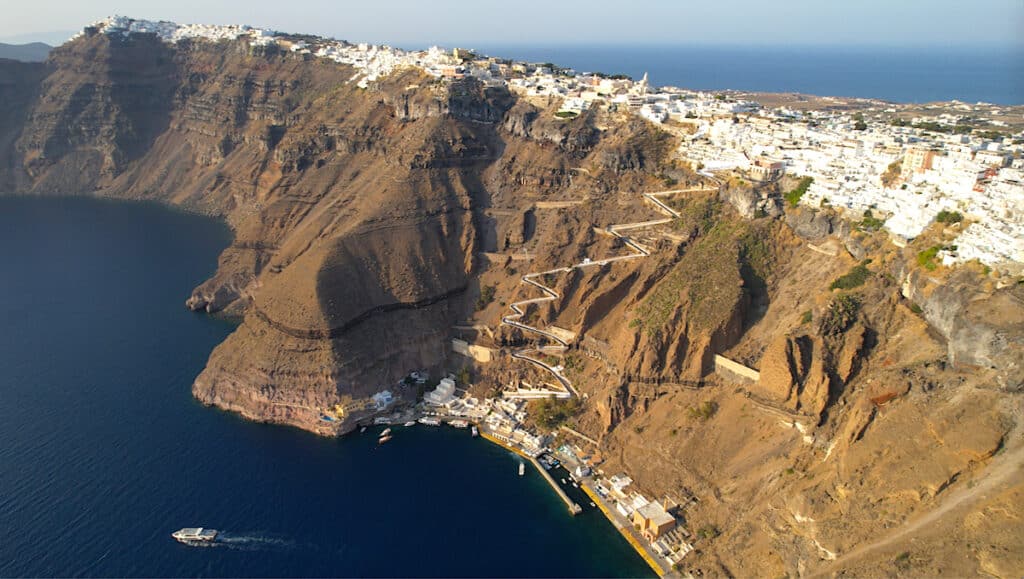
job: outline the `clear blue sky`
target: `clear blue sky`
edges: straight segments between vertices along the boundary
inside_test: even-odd
[[[330,0],[218,2],[207,0],[38,0],[6,2],[0,22],[0,39],[24,41],[39,38],[52,41],[53,32],[75,31],[88,23],[111,14],[194,23],[249,24],[293,32],[312,33],[344,39],[406,46],[532,43],[543,44],[631,44],[636,43],[880,45],[1024,45],[1024,0],[726,0],[507,0],[500,2],[488,0]]]

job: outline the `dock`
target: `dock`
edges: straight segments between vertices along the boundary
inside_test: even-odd
[[[505,443],[486,432],[481,427],[480,432],[481,437],[493,443],[513,452],[531,463],[535,468],[545,479],[556,493],[565,503],[570,513],[574,516],[582,512],[582,507],[573,501],[558,484],[552,476],[542,466],[534,457],[528,455],[521,450]]]
[[[580,487],[593,501],[609,521],[620,533],[647,564],[660,577],[670,577],[677,576],[672,569],[668,568],[655,557],[643,544],[636,534],[629,522],[623,520],[606,505],[603,498],[594,491],[586,481],[580,481]]]
[[[540,463],[534,458],[530,457],[529,459],[537,470],[547,481],[559,496],[566,504],[570,512],[574,516],[581,513],[582,509],[579,504],[575,503],[558,484],[548,471],[544,469]]]

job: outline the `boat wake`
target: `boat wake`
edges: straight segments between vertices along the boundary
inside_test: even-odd
[[[190,541],[185,543],[192,547],[213,548],[223,548],[242,551],[288,550],[295,546],[295,541],[282,537],[270,534],[254,532],[238,533],[220,532],[215,540],[207,542],[199,541]]]
[[[218,537],[214,544],[242,550],[250,550],[289,549],[295,547],[295,541],[279,536],[263,533],[232,533],[222,532]]]

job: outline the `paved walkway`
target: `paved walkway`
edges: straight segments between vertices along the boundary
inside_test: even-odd
[[[689,194],[716,191],[715,187],[700,187],[702,188],[679,189],[642,194],[643,198],[668,217],[656,220],[610,225],[605,231],[620,240],[633,251],[629,254],[610,257],[599,260],[587,261],[545,271],[525,274],[520,282],[539,289],[543,296],[514,302],[510,306],[512,313],[501,318],[501,324],[513,327],[547,338],[555,344],[546,346],[524,348],[512,351],[512,357],[533,364],[549,373],[573,396],[579,396],[570,380],[559,370],[533,355],[551,353],[562,353],[568,349],[569,343],[551,332],[534,327],[521,321],[525,313],[524,308],[532,304],[540,304],[556,300],[562,297],[554,290],[537,280],[545,276],[569,273],[576,269],[581,269],[649,256],[651,251],[625,234],[627,231],[666,224],[680,217],[679,213],[660,200],[661,197],[683,194]]]

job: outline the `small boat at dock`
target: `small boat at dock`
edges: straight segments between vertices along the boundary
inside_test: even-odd
[[[472,426],[471,431],[473,437],[478,437],[479,435],[479,431],[476,425]]]
[[[418,419],[418,423],[430,426],[440,426],[440,420],[436,418],[430,417],[423,417]]]
[[[378,435],[382,438],[385,437],[390,436],[392,432],[391,428],[387,428]]]
[[[379,437],[378,444],[380,445],[385,443],[391,440],[393,437],[389,435],[387,435],[380,438]]]
[[[415,426],[416,422],[417,421],[409,421],[404,423],[404,426],[407,427]]]
[[[450,425],[454,427],[463,429],[468,427],[469,423],[465,420],[457,419],[458,420],[453,420],[449,422],[449,426]]]

